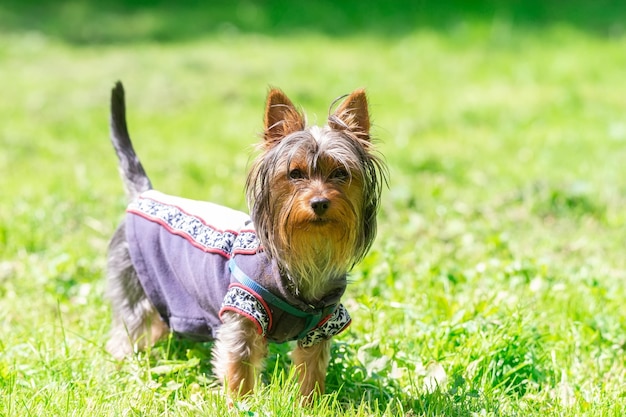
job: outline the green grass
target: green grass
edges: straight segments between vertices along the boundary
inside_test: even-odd
[[[103,349],[110,321],[103,277],[107,242],[123,212],[124,198],[108,136],[108,94],[115,80],[123,79],[127,90],[130,128],[139,153],[157,189],[244,209],[243,183],[260,126],[267,85],[280,87],[307,111],[310,122],[323,122],[333,99],[360,86],[368,89],[379,147],[390,167],[389,188],[384,194],[377,241],[367,258],[355,270],[345,300],[354,320],[350,330],[337,339],[327,380],[328,392],[313,409],[299,408],[289,364],[289,345],[273,346],[259,394],[236,406],[234,416],[622,416],[626,414],[626,258],[623,253],[626,233],[626,104],[623,86],[626,61],[622,3],[548,2],[476,3],[472,10],[448,9],[424,2],[405,11],[381,4],[371,8],[320,3],[308,18],[293,8],[262,8],[243,2],[234,13],[225,6],[156,7],[117,1],[101,10],[106,24],[89,23],[100,11],[91,2],[60,2],[56,13],[43,3],[8,2],[0,7],[0,73],[3,81],[0,122],[0,416],[225,415],[228,408],[210,373],[210,346],[170,340],[118,366]]]

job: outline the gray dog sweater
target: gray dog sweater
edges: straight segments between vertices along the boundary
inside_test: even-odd
[[[346,276],[337,279],[333,288],[324,298],[312,305],[297,299],[290,290],[291,283],[276,262],[267,257],[258,239],[251,220],[247,214],[211,203],[171,196],[149,189],[127,208],[126,235],[132,261],[144,291],[171,330],[186,337],[201,341],[214,340],[221,323],[220,316],[225,311],[233,311],[247,317],[255,323],[258,331],[270,341],[280,343],[296,339],[302,347],[311,346],[343,331],[351,322],[349,314],[339,301],[346,288]]]

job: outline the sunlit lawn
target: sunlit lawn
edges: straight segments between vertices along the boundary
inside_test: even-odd
[[[224,415],[228,408],[210,373],[210,346],[172,340],[118,366],[104,350],[110,319],[103,277],[107,242],[124,210],[124,197],[108,135],[108,93],[115,80],[123,80],[127,90],[130,128],[138,151],[157,189],[244,209],[243,184],[260,127],[267,86],[280,87],[307,111],[309,123],[324,123],[332,100],[358,87],[367,87],[376,136],[390,169],[389,189],[384,193],[378,238],[369,256],[355,270],[345,300],[354,320],[350,330],[337,339],[327,381],[328,393],[314,409],[300,409],[288,369],[288,346],[274,346],[260,393],[234,408],[240,415],[539,416],[623,416],[626,412],[626,288],[626,211],[626,102],[623,89],[626,64],[626,36],[606,36],[565,23],[520,28],[504,18],[465,21],[443,28],[417,29],[387,36],[372,31],[335,36],[311,31],[286,35],[238,31],[231,28],[163,43],[148,39],[87,44],[35,31],[5,31],[0,38],[0,389],[0,415]]]

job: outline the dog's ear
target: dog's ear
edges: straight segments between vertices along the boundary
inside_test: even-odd
[[[367,99],[366,94],[364,89],[357,89],[348,96],[334,113],[329,116],[328,125],[335,130],[348,130],[354,134],[360,139],[369,140],[370,122]]]
[[[296,131],[303,130],[305,126],[304,118],[301,112],[297,110],[289,98],[279,89],[272,88],[269,92],[267,97],[264,121],[264,137],[266,147],[271,147],[287,135]]]

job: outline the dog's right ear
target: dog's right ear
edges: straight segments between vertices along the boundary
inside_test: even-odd
[[[266,148],[270,148],[286,136],[296,131],[303,130],[305,126],[304,118],[301,112],[297,110],[289,98],[279,89],[272,88],[269,92],[267,97],[264,121],[264,139]]]

